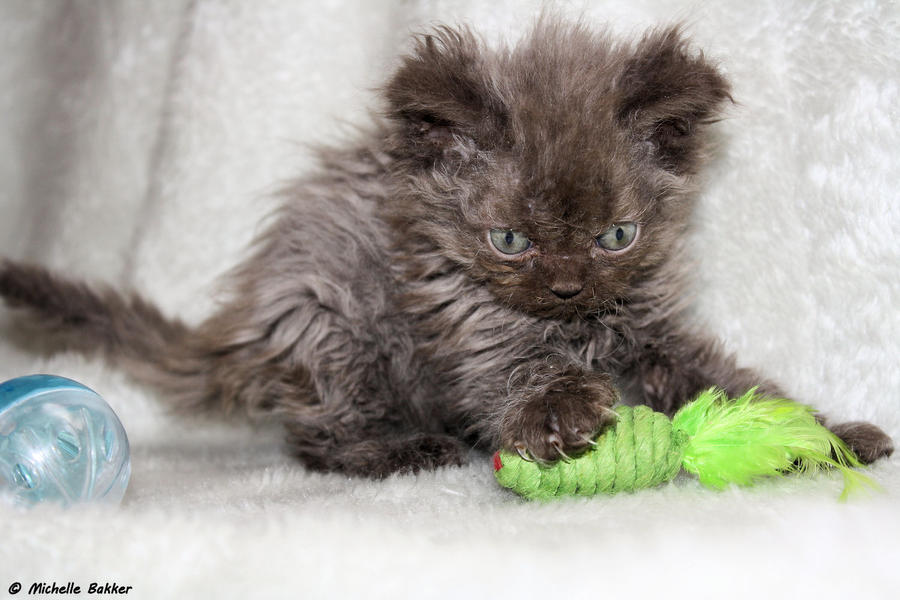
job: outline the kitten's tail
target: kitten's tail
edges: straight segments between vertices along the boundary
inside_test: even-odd
[[[30,324],[51,335],[54,344],[86,353],[101,352],[110,360],[121,365],[135,378],[159,388],[173,398],[176,408],[211,408],[210,373],[215,366],[211,351],[201,347],[195,332],[179,321],[165,318],[156,307],[136,295],[122,295],[108,288],[92,288],[82,283],[74,282],[53,274],[43,268],[0,259],[0,295],[11,308],[28,311]]]

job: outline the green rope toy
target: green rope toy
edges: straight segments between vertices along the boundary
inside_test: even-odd
[[[672,419],[645,406],[616,406],[617,422],[596,439],[596,445],[577,458],[548,465],[526,460],[514,452],[500,451],[494,454],[494,474],[500,484],[529,499],[548,499],[565,495],[588,496],[603,493],[610,494],[647,488],[673,479],[682,468],[698,476],[701,483],[712,488],[721,489],[732,483],[749,485],[764,477],[779,476],[787,472],[814,472],[826,467],[838,468],[844,476],[845,487],[839,499],[843,500],[856,488],[876,485],[869,478],[851,469],[862,465],[846,444],[817,421],[810,407],[786,399],[757,396],[754,388],[736,400],[729,400],[723,391],[712,388],[679,410]]]

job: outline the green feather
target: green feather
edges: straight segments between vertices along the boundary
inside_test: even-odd
[[[843,441],[819,423],[810,407],[785,399],[756,396],[754,388],[736,400],[729,400],[723,391],[711,388],[677,412],[673,419],[673,429],[684,431],[690,439],[685,449],[682,467],[687,471],[696,474],[704,485],[720,489],[731,483],[749,485],[764,477],[778,476],[790,472],[815,472],[828,467],[838,469],[844,477],[845,486],[841,496],[842,501],[854,490],[875,484],[867,477],[850,468],[863,466]]]

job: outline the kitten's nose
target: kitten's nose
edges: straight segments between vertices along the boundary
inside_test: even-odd
[[[583,287],[580,283],[570,282],[561,282],[554,285],[550,288],[554,295],[555,295],[561,299],[568,299],[577,295],[582,291]]]

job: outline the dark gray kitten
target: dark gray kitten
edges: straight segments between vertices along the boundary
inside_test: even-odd
[[[33,319],[81,350],[100,349],[140,379],[162,388],[179,406],[274,413],[284,419],[291,450],[310,468],[373,476],[460,463],[469,444],[488,449],[502,446],[547,462],[578,453],[607,422],[620,393],[668,413],[713,384],[737,395],[754,386],[774,395],[778,387],[724,355],[714,341],[686,327],[682,250],[708,127],[729,97],[729,85],[711,63],[690,49],[676,28],[652,31],[636,43],[619,43],[581,27],[544,19],[516,48],[490,51],[466,29],[443,28],[421,38],[383,90],[389,112],[356,146],[322,153],[320,171],[288,189],[278,219],[260,238],[254,254],[234,272],[232,295],[219,312],[195,330],[164,317],[143,299],[67,281],[36,267],[0,262],[0,293],[11,306],[28,308]],[[873,424],[853,423],[833,428],[867,463],[892,452],[892,441]]]

